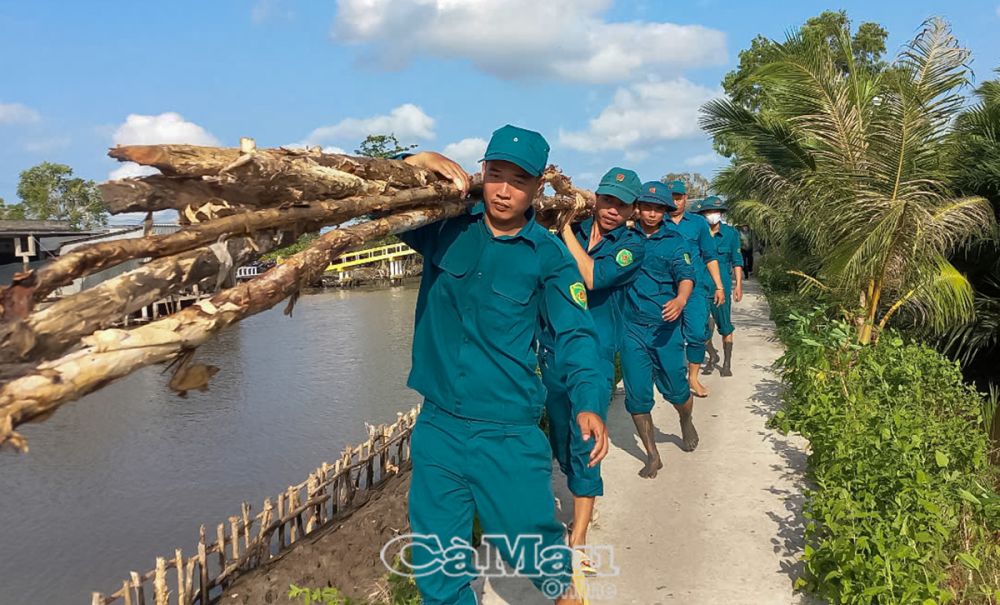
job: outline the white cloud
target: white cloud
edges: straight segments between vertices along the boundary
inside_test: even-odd
[[[588,129],[584,131],[568,132],[560,131],[559,140],[562,145],[581,151],[592,152],[608,150],[621,150],[631,154],[633,159],[642,157],[651,148],[669,141],[697,137],[701,132],[698,126],[698,110],[705,102],[722,94],[722,90],[709,88],[695,84],[683,78],[668,81],[639,83],[617,90],[610,105],[604,108],[598,116],[589,120]]]
[[[114,180],[152,175],[161,173],[156,168],[140,165],[133,162],[124,162],[117,168],[107,175],[109,180]]]
[[[23,143],[24,150],[30,153],[46,153],[63,149],[69,146],[72,142],[70,137],[62,136],[51,137],[28,140]]]
[[[113,144],[118,145],[187,144],[213,146],[219,145],[218,139],[199,125],[185,120],[179,113],[167,112],[156,115],[129,114],[124,122],[118,126],[112,135]],[[108,179],[117,179],[149,175],[159,173],[156,169],[126,162],[111,172]]]
[[[723,162],[723,158],[714,152],[708,152],[710,153],[701,154],[690,157],[683,162],[687,166],[693,167],[710,166],[719,164]]]
[[[331,35],[338,41],[363,45],[368,54],[387,68],[404,67],[414,55],[423,54],[440,58],[469,60],[481,70],[505,78],[528,77],[552,77],[564,80],[603,83],[630,80],[641,74],[676,74],[687,68],[723,64],[727,61],[725,33],[704,26],[642,21],[609,22],[601,15],[610,8],[612,0],[338,0],[338,11]]]
[[[283,148],[290,149],[306,149],[310,147],[314,147],[317,146],[306,141],[301,141],[299,142],[283,145],[282,146]],[[333,154],[346,154],[349,153],[342,148],[335,146],[323,146],[320,150],[324,153]]]
[[[373,116],[366,118],[347,118],[333,125],[317,128],[308,135],[303,143],[310,146],[332,141],[350,140],[359,142],[370,134],[393,134],[404,144],[413,139],[433,139],[435,135],[434,128],[435,121],[418,106],[411,104],[404,104],[393,109],[389,114]]]
[[[120,145],[186,144],[214,146],[220,145],[218,139],[199,125],[185,120],[180,114],[173,112],[168,112],[156,115],[148,115],[130,114],[123,124],[119,125],[112,136],[113,144]]]
[[[445,146],[441,153],[457,162],[469,172],[478,172],[479,168],[479,162],[485,153],[487,145],[487,141],[481,138],[466,138],[457,142],[451,143]]]
[[[29,107],[19,103],[0,103],[0,124],[20,124],[37,122],[41,120],[40,114],[35,110]]]

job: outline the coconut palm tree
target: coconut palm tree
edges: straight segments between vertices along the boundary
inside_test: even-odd
[[[856,315],[859,342],[866,343],[897,313],[904,313],[915,323],[940,332],[973,316],[973,292],[966,278],[948,261],[954,250],[989,233],[995,223],[992,210],[985,198],[957,196],[951,184],[954,174],[948,143],[952,125],[963,105],[962,89],[969,84],[968,51],[960,47],[944,20],[931,19],[890,65],[873,69],[856,65],[850,39],[845,33],[839,45],[814,45],[803,53],[803,40],[791,37],[778,51],[774,60],[755,70],[754,81],[768,96],[767,111],[753,112],[725,98],[704,105],[700,124],[711,134],[738,138],[750,151],[717,179],[717,190],[747,201],[737,202],[737,210],[765,222],[767,216],[782,217],[781,230],[802,240],[818,266],[810,280],[820,283]]]
[[[1000,80],[992,80],[982,84],[976,91],[978,102],[960,115],[956,121],[952,142],[954,146],[953,156],[956,164],[955,186],[967,194],[983,195],[992,203],[995,215],[1000,217]],[[963,251],[957,260],[958,265],[968,269],[975,291],[975,319],[948,332],[946,340],[947,349],[965,363],[969,363],[981,350],[1000,347],[1000,244],[997,239]]]

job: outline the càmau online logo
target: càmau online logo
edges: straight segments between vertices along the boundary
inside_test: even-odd
[[[478,549],[462,538],[452,538],[446,547],[437,535],[403,534],[387,542],[380,551],[380,559],[392,574],[414,578],[440,574],[454,577],[483,575],[489,577],[547,577],[572,573],[574,550],[564,544],[543,546],[543,536],[533,534],[518,535],[512,544],[509,536],[484,534],[482,540],[494,547]],[[576,549],[583,552],[598,576],[619,576],[620,570],[614,563],[614,548],[609,545],[587,545]],[[392,554],[398,550],[399,561],[395,566]]]

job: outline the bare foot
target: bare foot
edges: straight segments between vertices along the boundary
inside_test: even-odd
[[[656,477],[659,470],[663,468],[662,462],[658,455],[654,457],[649,457],[646,464],[638,473],[640,477],[652,479]]]
[[[703,398],[707,397],[709,395],[709,391],[695,376],[689,381],[689,385],[692,392],[696,397]]]
[[[681,415],[680,421],[682,432],[683,450],[689,452],[694,451],[697,447],[699,443],[699,439],[698,434],[693,423],[693,416],[691,412]]]

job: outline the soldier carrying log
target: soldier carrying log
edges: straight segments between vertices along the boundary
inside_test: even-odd
[[[555,236],[536,222],[532,202],[540,186],[550,147],[540,133],[508,125],[494,132],[483,159],[483,199],[463,215],[402,234],[401,238],[424,256],[425,263],[416,310],[412,367],[408,384],[426,397],[412,439],[413,472],[408,510],[415,539],[411,563],[415,570],[433,570],[416,577],[425,604],[471,605],[476,602],[469,573],[450,573],[440,566],[448,546],[470,542],[474,516],[507,563],[531,579],[545,595],[561,605],[581,602],[571,591],[572,556],[565,544],[564,529],[556,518],[551,480],[551,449],[539,425],[546,392],[536,372],[535,332],[541,323],[550,327],[554,352],[560,359],[573,416],[583,440],[593,442],[588,465],[596,465],[607,454],[608,440],[601,414],[610,395],[609,381],[599,370],[598,337],[587,309],[587,291],[573,258]],[[467,183],[467,178],[459,166],[440,154],[423,152],[405,158],[409,163]],[[533,538],[539,542],[533,552],[512,551],[519,538]],[[555,567],[538,558],[544,552],[557,553]]]

